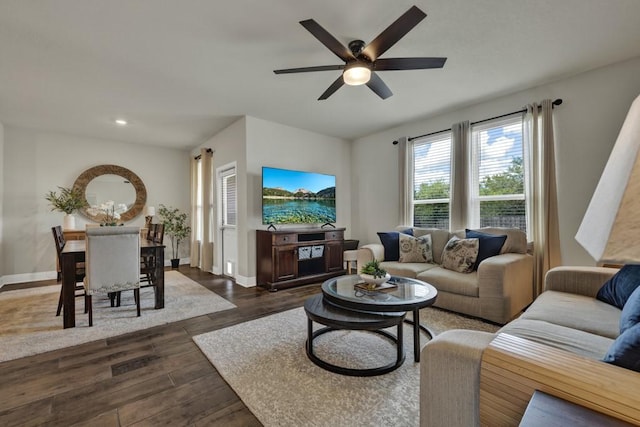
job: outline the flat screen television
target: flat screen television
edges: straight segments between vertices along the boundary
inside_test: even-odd
[[[334,175],[266,167],[262,167],[262,224],[319,224],[334,223],[336,219],[335,186],[336,180]]]

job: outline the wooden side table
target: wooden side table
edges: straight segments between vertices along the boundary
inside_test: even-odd
[[[564,400],[537,390],[534,393],[519,425],[521,427],[537,427],[541,426],[550,427],[574,427],[604,426],[615,427],[631,426],[633,425],[623,421]]]

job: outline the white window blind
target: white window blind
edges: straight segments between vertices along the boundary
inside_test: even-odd
[[[233,226],[237,225],[237,202],[236,197],[237,193],[236,182],[236,176],[235,169],[230,169],[232,170],[223,171],[221,175],[222,183],[222,226]]]
[[[451,186],[451,132],[445,132],[423,138],[412,143],[413,169],[413,225],[417,227],[428,227],[449,229],[450,192]]]

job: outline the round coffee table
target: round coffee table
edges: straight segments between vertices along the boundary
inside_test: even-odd
[[[405,359],[403,343],[403,333],[402,326],[406,313],[402,312],[396,313],[375,313],[361,312],[343,308],[336,306],[325,300],[322,294],[318,294],[306,299],[304,309],[307,316],[308,330],[308,337],[306,343],[306,353],[311,361],[322,368],[338,374],[354,376],[368,376],[381,375],[392,371],[401,366]],[[370,368],[349,368],[336,365],[321,359],[314,353],[314,339],[321,335],[336,330],[358,330],[369,331],[380,335],[396,344],[396,361],[380,367]],[[396,337],[382,329],[397,326]],[[327,326],[313,332],[313,321]]]
[[[434,335],[430,330],[419,323],[419,310],[432,305],[437,297],[437,289],[431,285],[420,280],[395,276],[391,276],[387,283],[395,286],[389,289],[368,291],[355,287],[363,281],[357,274],[332,278],[322,283],[322,292],[325,300],[337,306],[356,311],[384,313],[412,311],[413,315],[413,321],[405,319],[405,322],[413,324],[414,354],[414,360],[419,363],[420,357],[420,330],[424,330],[432,339]]]

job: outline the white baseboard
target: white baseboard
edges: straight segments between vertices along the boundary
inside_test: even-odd
[[[256,277],[248,277],[237,275],[235,279],[235,281],[237,284],[247,288],[256,286]]]
[[[57,278],[57,271],[49,271],[47,272],[43,272],[29,273],[9,275],[2,276],[0,280],[0,288],[3,285],[38,281],[49,280]]]

